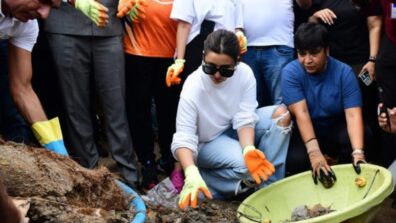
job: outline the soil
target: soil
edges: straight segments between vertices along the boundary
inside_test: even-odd
[[[239,222],[237,218],[236,211],[240,203],[239,201],[229,201],[209,200],[205,200],[198,205],[200,206],[196,209],[192,209],[190,208],[184,212],[178,209],[168,208],[158,206],[154,206],[150,204],[146,204],[148,209],[147,218],[147,222],[164,223],[206,223],[210,222],[223,223],[230,223]]]
[[[88,170],[80,166],[72,160],[38,148],[30,148],[20,144],[4,144],[0,143],[0,177],[2,177],[10,195],[18,197],[30,197],[31,205],[28,215],[30,222],[78,222],[82,223],[111,222],[130,222],[134,215],[133,210],[128,209],[128,201],[123,196],[121,190],[114,184],[114,176],[118,174],[115,162],[109,157],[101,159],[99,165],[109,167],[112,173],[103,167],[96,170]],[[162,206],[156,206],[146,203],[147,211],[146,222],[157,223],[173,222],[177,223],[224,222],[229,223],[238,222],[236,211],[243,198],[233,201],[224,201],[212,200],[202,202],[198,208],[184,211],[174,208],[166,208]],[[373,222],[379,223],[392,222],[396,217],[396,210],[389,207],[393,200],[388,198],[382,205],[379,213]]]
[[[2,177],[5,185],[10,196],[17,197],[30,198],[31,203],[28,215],[30,222],[78,222],[82,223],[111,222],[130,222],[134,215],[134,211],[130,208],[129,203],[132,197],[126,197],[119,187],[115,184],[115,179],[111,173],[104,167],[94,170],[89,170],[82,167],[77,163],[69,158],[51,152],[45,149],[28,147],[21,144],[0,143],[0,177]]]

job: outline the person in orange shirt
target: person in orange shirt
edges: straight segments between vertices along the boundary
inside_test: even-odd
[[[170,150],[170,146],[175,128],[175,122],[179,95],[181,90],[181,86],[177,86],[172,88],[167,88],[165,82],[165,74],[167,69],[173,62],[173,58],[176,46],[176,40],[177,22],[169,18],[173,4],[173,0],[146,0],[140,2],[138,6],[140,8],[136,16],[129,15],[129,23],[125,21],[125,27],[126,33],[124,37],[124,41],[126,72],[126,103],[128,119],[134,146],[139,160],[142,165],[142,181],[141,186],[145,189],[151,189],[158,181],[154,150],[154,136],[153,132],[151,111],[152,105],[152,99],[154,99],[158,124],[158,137],[160,150],[161,154],[160,165],[170,177],[176,188],[180,191],[183,185],[183,177],[181,169],[172,172],[175,161]]]

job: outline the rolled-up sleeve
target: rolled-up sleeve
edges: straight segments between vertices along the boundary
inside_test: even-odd
[[[37,40],[39,29],[38,25],[37,20],[30,20],[24,23],[19,22],[18,27],[19,27],[16,32],[15,35],[10,38],[9,41],[11,44],[17,47],[28,51],[31,52]]]
[[[172,140],[171,150],[173,155],[177,160],[176,154],[176,150],[180,148],[186,148],[191,150],[193,154],[194,159],[196,159],[198,152],[197,147],[198,147],[197,124],[197,110],[195,105],[191,102],[185,98],[181,97],[178,107],[176,122],[176,132],[173,136],[173,142]]]

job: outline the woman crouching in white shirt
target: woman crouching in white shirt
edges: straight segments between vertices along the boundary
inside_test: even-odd
[[[185,182],[180,197],[179,206],[182,210],[190,206],[196,208],[199,192],[203,192],[206,197],[219,199],[232,197],[247,190],[249,180],[257,187],[266,185],[284,177],[285,171],[285,160],[290,137],[291,119],[289,113],[284,105],[269,106],[256,110],[256,82],[252,71],[246,64],[239,62],[240,52],[239,41],[234,33],[226,30],[217,30],[209,35],[205,41],[202,65],[188,77],[183,87],[178,108],[176,126],[176,132],[173,137],[172,152],[175,157],[182,165],[185,175]]]

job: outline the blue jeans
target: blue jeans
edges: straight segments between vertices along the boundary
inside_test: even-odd
[[[22,117],[16,107],[13,101],[10,93],[8,73],[7,58],[8,57],[7,50],[7,40],[2,40],[0,43],[0,107],[0,133],[8,140],[19,142],[23,142],[27,144],[31,143],[33,139],[32,134],[28,125]]]
[[[259,108],[264,106],[282,103],[281,90],[281,71],[284,66],[288,63],[294,59],[294,49],[290,47],[282,45],[275,45],[277,46],[248,47],[247,52],[243,55],[242,60],[251,67],[253,71],[256,78],[257,86],[257,100],[259,104]]]
[[[214,198],[219,199],[233,197],[238,193],[239,182],[244,178],[251,178],[246,166],[242,153],[241,145],[239,143],[236,130],[230,129],[215,139],[201,146],[197,158],[197,165],[203,178]],[[274,165],[276,172],[265,182],[260,186],[264,186],[283,178],[285,175],[285,163],[290,136],[291,125],[287,127],[281,127],[276,124],[278,120],[272,119],[272,115],[278,107],[277,105],[260,108],[256,112],[259,117],[259,120],[255,128],[255,146],[265,154],[267,159]]]

